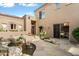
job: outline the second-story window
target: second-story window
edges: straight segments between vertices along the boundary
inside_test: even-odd
[[[59,9],[60,9],[61,5],[60,3],[54,3],[56,4],[56,8]]]
[[[39,12],[39,19],[41,19],[45,18],[45,11],[43,10]]]
[[[30,16],[27,18],[30,19]]]
[[[42,12],[40,10],[39,15],[39,19],[42,19]]]

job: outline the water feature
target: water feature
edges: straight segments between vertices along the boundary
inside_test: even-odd
[[[23,44],[22,47],[22,52],[23,54],[27,54],[32,56],[36,48],[36,45],[32,43],[30,43],[30,45]]]

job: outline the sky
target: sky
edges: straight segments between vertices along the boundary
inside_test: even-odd
[[[43,5],[43,3],[0,3],[0,13],[9,14],[9,15],[22,16],[26,14],[27,15],[29,15],[34,16],[34,12],[35,10]]]

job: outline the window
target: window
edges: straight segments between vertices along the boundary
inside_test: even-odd
[[[16,24],[11,24],[11,29],[16,29]]]
[[[39,12],[39,19],[41,19],[45,18],[45,11],[43,10]]]
[[[39,15],[39,19],[43,18],[42,17],[42,12],[40,10]]]
[[[11,24],[11,29],[13,29],[13,24]]]
[[[60,9],[61,5],[60,3],[56,3],[56,8],[59,9]]]
[[[30,19],[30,16],[27,18]]]
[[[14,24],[14,29],[16,29],[16,24]]]
[[[45,18],[45,10],[43,10],[42,13],[42,18]]]
[[[69,3],[64,6],[68,6],[72,4],[73,3]]]

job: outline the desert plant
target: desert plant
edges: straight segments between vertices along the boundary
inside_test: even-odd
[[[25,39],[22,34],[17,38],[18,43],[19,42],[21,42],[25,40]]]
[[[4,31],[1,27],[0,32],[5,32],[5,29]]]
[[[22,46],[23,42],[24,44],[25,39],[22,34],[17,38],[16,46],[17,45],[18,46]]]
[[[79,42],[79,27],[75,28],[72,32],[72,36]]]
[[[14,32],[18,32],[18,30],[12,29],[8,31]]]
[[[47,33],[48,32],[41,31],[39,34],[41,39],[49,39],[49,37]]]

